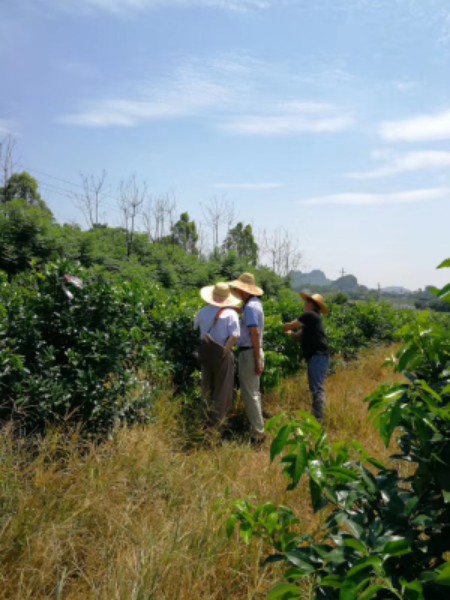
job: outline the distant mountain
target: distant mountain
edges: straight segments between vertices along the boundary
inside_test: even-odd
[[[300,290],[304,288],[309,286],[314,287],[329,287],[332,283],[332,281],[326,278],[325,274],[320,270],[313,270],[308,273],[303,273],[300,271],[292,271],[290,275],[291,279],[291,284],[293,289]]]
[[[413,293],[408,289],[401,286],[387,286],[389,287],[385,287],[381,288],[381,292],[390,294],[394,294],[403,295]]]
[[[292,271],[290,275],[291,281],[291,285],[293,289],[299,291],[310,288],[313,290],[316,288],[328,288],[329,291],[340,292],[357,292],[362,293],[370,291],[367,287],[359,284],[357,278],[352,274],[345,275],[335,280],[331,280],[327,278],[324,272],[318,269],[315,269],[309,272]],[[380,289],[381,293],[396,295],[406,295],[414,293],[408,289],[401,286],[388,286]]]
[[[360,288],[358,281],[356,277],[352,275],[346,275],[339,278],[331,283],[331,288],[334,290],[343,292],[356,291]]]

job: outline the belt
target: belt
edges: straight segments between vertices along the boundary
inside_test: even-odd
[[[238,349],[239,353],[241,351],[250,350],[254,348],[251,346],[239,346]]]
[[[310,360],[312,357],[317,356],[329,356],[329,352],[322,352],[318,351],[320,352],[316,352],[310,356],[307,360]]]

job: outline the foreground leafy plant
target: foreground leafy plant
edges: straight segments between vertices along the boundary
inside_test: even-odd
[[[450,569],[450,331],[429,321],[425,316],[419,322],[404,328],[405,345],[392,361],[397,371],[405,374],[407,382],[391,386],[383,386],[368,398],[369,410],[387,446],[395,433],[398,452],[391,456],[392,465],[385,465],[367,454],[357,442],[330,444],[325,432],[310,414],[298,412],[290,421],[283,415],[271,420],[269,428],[275,436],[271,446],[271,460],[280,455],[283,471],[289,480],[288,489],[295,489],[307,476],[314,511],[325,510],[324,534],[318,540],[301,534],[294,511],[271,505],[253,508],[249,502],[237,503],[228,524],[229,535],[237,525],[246,543],[254,536],[262,538],[276,550],[266,561],[285,561],[287,565],[283,582],[275,586],[269,595],[269,600],[305,598],[301,582],[307,577],[312,583],[312,598],[334,600],[404,599],[419,600],[442,600],[449,597]],[[447,286],[439,293],[443,297],[449,291]]]

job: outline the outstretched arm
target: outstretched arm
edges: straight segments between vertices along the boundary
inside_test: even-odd
[[[288,322],[283,324],[283,331],[285,332],[298,330],[299,328],[303,327],[303,325],[300,321],[296,320],[292,320],[294,321]]]
[[[293,320],[295,321],[288,322],[283,324],[283,331],[288,335],[296,339],[300,338],[302,334],[303,323],[302,323],[298,320]]]

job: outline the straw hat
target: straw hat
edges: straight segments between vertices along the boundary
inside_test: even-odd
[[[327,314],[331,311],[330,310],[326,305],[322,295],[318,294],[313,294],[311,295],[307,293],[301,291],[300,295],[304,300],[308,300],[311,301],[318,306],[321,312]]]
[[[253,274],[246,272],[240,275],[239,278],[229,283],[230,287],[238,289],[243,291],[253,296],[263,296],[263,290],[255,285],[255,279]]]
[[[211,305],[219,307],[235,307],[242,301],[233,294],[228,283],[220,282],[213,285],[202,287],[199,293],[204,301]]]

